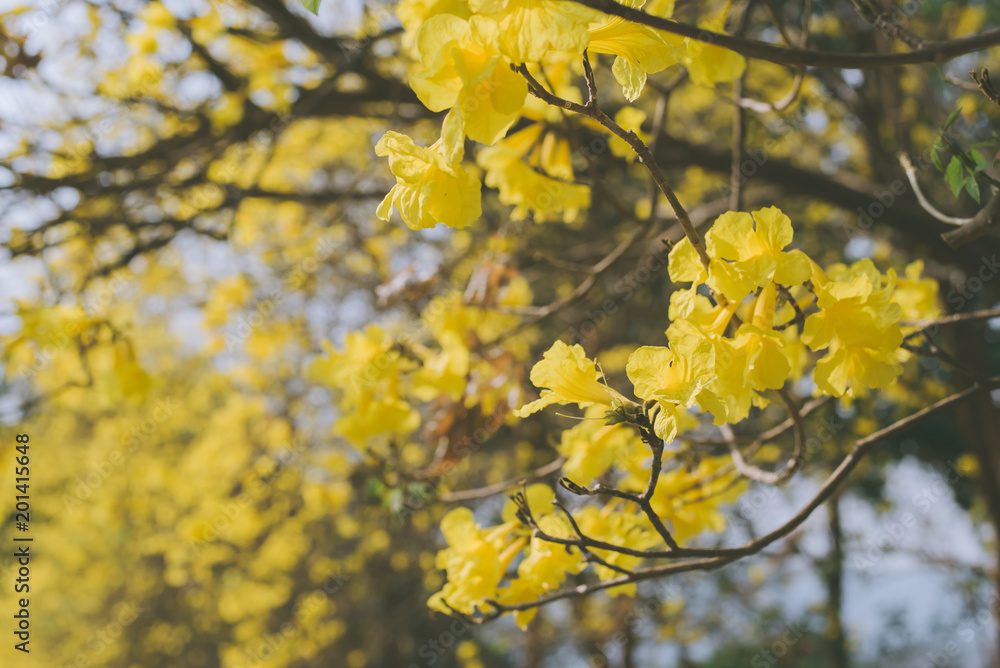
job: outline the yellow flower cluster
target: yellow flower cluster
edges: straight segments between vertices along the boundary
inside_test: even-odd
[[[503,141],[509,129],[522,117],[539,120],[528,98],[528,84],[515,67],[529,67],[555,85],[569,99],[579,99],[578,90],[564,81],[573,74],[568,63],[579,62],[584,50],[616,56],[612,71],[629,102],[638,98],[649,75],[683,62],[695,83],[708,86],[737,79],[745,70],[745,59],[733,52],[627,22],[563,0],[404,0],[396,10],[406,30],[403,41],[414,58],[408,82],[428,110],[446,112],[439,141],[429,148],[417,147],[409,137],[390,131],[377,143],[376,154],[387,158],[397,183],[378,209],[379,218],[388,221],[394,204],[409,227],[419,229],[441,224],[462,228],[480,217],[480,180],[462,168],[466,138],[493,148],[482,152],[478,162],[486,171],[486,185],[499,190],[501,202],[515,206],[515,219],[532,214],[539,220],[562,219],[569,223],[590,204],[589,187],[575,183],[568,142],[545,132],[545,125],[532,126]],[[665,17],[672,16],[673,2],[660,0],[646,10]],[[729,4],[702,26],[718,30],[729,11]],[[554,125],[561,122],[558,112],[545,122]],[[629,5],[643,6],[634,0]]]
[[[800,380],[811,365],[815,393],[846,397],[891,384],[902,370],[900,317],[927,318],[937,315],[937,283],[921,279],[919,262],[906,268],[906,278],[898,282],[894,270],[882,275],[870,260],[822,269],[801,251],[788,248],[794,239],[790,219],[774,206],[749,213],[728,212],[719,217],[706,234],[707,264],[686,238],[671,250],[668,267],[673,282],[691,282],[691,288],[674,291],[669,308],[668,346],[641,346],[630,355],[625,370],[641,406],[609,386],[597,367],[580,346],[556,341],[531,371],[530,379],[541,395],[515,413],[524,418],[547,406],[575,404],[587,412],[579,424],[563,432],[558,450],[566,459],[562,469],[568,487],[591,484],[614,468],[617,488],[633,499],[614,497],[603,507],[588,504],[572,512],[581,533],[607,544],[639,550],[663,549],[662,540],[637,501],[651,480],[650,448],[622,415],[645,415],[656,436],[669,446],[679,434],[698,425],[695,407],[719,425],[746,419],[752,405],[766,406],[764,391],[781,389],[791,380]],[[490,532],[467,529],[460,546],[444,531],[450,547],[439,554],[440,566],[448,571],[448,584],[430,601],[433,608],[470,613],[494,600],[507,605],[533,601],[587,565],[579,550],[534,536],[529,540],[508,511],[505,524]],[[728,457],[710,457],[687,451],[682,443],[666,451],[649,506],[682,544],[706,531],[722,532],[726,520],[719,507],[735,500],[747,487]],[[528,493],[535,524],[549,537],[576,539],[566,517],[553,513],[550,488],[535,484]],[[596,575],[605,580],[621,573],[614,568],[635,569],[642,557],[594,548]],[[501,587],[504,568],[522,548],[528,549],[508,587]],[[490,564],[477,568],[477,556],[459,560],[460,550],[489,553]],[[463,518],[463,527],[471,522],[469,510],[455,510],[445,519]],[[535,608],[518,612],[518,624],[527,624]],[[619,593],[634,594],[634,583],[613,588]],[[807,348],[824,353],[812,366]],[[504,534],[499,544],[486,539]]]
[[[311,362],[310,373],[313,379],[336,392],[338,415],[333,432],[363,451],[391,438],[405,438],[421,426],[420,404],[442,402],[459,406],[458,412],[476,407],[482,415],[507,415],[509,401],[516,400],[519,389],[512,355],[526,356],[528,338],[524,335],[510,338],[507,351],[482,349],[516,324],[517,317],[464,304],[461,293],[452,292],[431,299],[424,308],[420,329],[401,332],[394,336],[373,324],[363,332],[348,333],[342,350],[325,341],[323,355]],[[520,306],[531,302],[533,296],[526,279],[516,274],[496,294],[496,303],[501,306]]]

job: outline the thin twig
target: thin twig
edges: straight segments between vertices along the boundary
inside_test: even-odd
[[[771,485],[778,485],[790,478],[801,465],[803,460],[805,436],[804,425],[800,411],[786,392],[782,388],[778,394],[788,413],[794,429],[794,448],[791,456],[782,469],[774,472],[765,471],[746,461],[736,442],[732,431],[729,425],[722,425],[722,430],[727,442],[735,469],[744,476],[758,482]],[[755,451],[762,444],[764,439],[758,438],[750,449]]]
[[[921,207],[936,219],[944,223],[952,225],[964,225],[972,222],[975,217],[963,218],[953,217],[943,213],[931,204],[922,191],[918,182],[916,169],[907,153],[899,153],[898,159],[904,170]]]
[[[544,478],[559,470],[565,461],[566,457],[560,457],[525,476],[507,480],[480,488],[438,494],[438,500],[447,503],[459,502],[488,497],[502,492],[523,482]]]
[[[969,72],[978,87],[986,97],[996,104],[1000,106],[1000,94],[991,82],[988,70],[985,67],[980,74],[978,74],[974,71]]]

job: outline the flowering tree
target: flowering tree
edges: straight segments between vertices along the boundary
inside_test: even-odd
[[[510,615],[523,630],[553,601],[632,601],[644,582],[729,566],[792,538],[826,503],[836,559],[827,576],[833,661],[846,666],[849,642],[840,619],[843,548],[837,503],[858,476],[876,476],[907,438],[974,477],[977,509],[1000,531],[1000,357],[995,343],[999,140],[990,134],[1000,103],[985,66],[1000,40],[995,6],[930,2],[926,8],[841,0],[614,3],[610,0],[416,0],[360,6],[354,25],[326,3],[305,3],[319,18],[278,0],[219,3],[69,3],[11,13],[1,33],[8,85],[39,102],[39,114],[4,117],[2,158],[9,264],[35,282],[11,288],[2,370],[13,401],[6,421],[32,425],[43,440],[77,439],[77,455],[54,460],[46,492],[64,501],[67,517],[47,516],[51,539],[129,509],[115,529],[142,536],[110,554],[81,534],[60,560],[66,591],[130,568],[139,583],[125,587],[165,625],[131,624],[105,665],[301,665],[431,665],[445,652],[421,640],[462,629]],[[759,532],[738,530],[753,493],[808,478],[818,481],[809,499]],[[393,644],[368,625],[415,600],[435,612],[403,625]],[[461,644],[463,665],[503,665],[503,654]],[[46,609],[63,629],[81,611],[54,600]],[[671,611],[661,625],[675,638],[692,637]],[[98,484],[80,486],[79,469],[102,462]],[[976,67],[971,80],[952,71],[958,58]],[[830,415],[850,415],[850,429],[830,430]],[[537,666],[547,652],[534,648],[524,663]],[[110,597],[82,612],[113,610]],[[396,604],[372,613],[372,598]],[[52,661],[75,661],[72,646]]]

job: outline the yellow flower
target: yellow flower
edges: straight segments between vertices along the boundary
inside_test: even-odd
[[[699,85],[712,86],[716,83],[734,81],[742,75],[746,68],[746,61],[743,56],[727,49],[691,39],[685,39],[686,47],[684,54],[684,64],[687,68],[692,82]],[[700,23],[700,27],[713,32],[725,32],[725,18],[731,4],[727,2],[721,12],[707,22]]]
[[[732,300],[742,300],[750,291],[770,284],[772,280],[784,285],[799,285],[809,279],[812,267],[806,255],[797,249],[786,253],[782,249],[792,242],[793,234],[790,219],[774,206],[748,213],[744,212],[728,212],[719,217],[706,235],[706,244],[709,255],[714,259],[733,261],[711,263],[708,284]]]
[[[421,68],[409,77],[414,92],[431,111],[451,110],[445,120],[443,134],[446,143],[462,142],[466,135],[472,140],[491,145],[501,138],[517,119],[527,94],[527,82],[511,69],[509,61],[491,46],[496,42],[496,34],[474,34],[468,22],[448,13],[432,17],[422,25],[416,36],[416,47],[421,59]],[[458,147],[446,146],[445,153],[456,151]]]
[[[463,170],[458,159],[450,161],[435,147],[420,148],[407,136],[390,130],[380,139],[375,148],[376,155],[388,157],[391,171],[396,176],[397,182],[379,205],[376,216],[389,222],[393,203],[400,212],[405,223],[413,230],[433,227],[439,223],[458,228],[467,226],[481,215],[481,185],[478,179]]]
[[[747,416],[752,403],[764,404],[763,400],[755,394],[747,372],[750,352],[747,346],[724,336],[725,332],[738,304],[732,301],[726,306],[716,306],[707,311],[702,310],[692,311],[687,318],[675,320],[667,330],[668,339],[672,342],[687,337],[700,337],[711,343],[714,350],[714,377],[697,393],[696,400],[701,408],[712,415],[715,424],[720,425],[726,422],[737,422]],[[700,304],[699,300],[691,300],[695,304]]]
[[[406,401],[400,397],[401,374],[413,367],[410,362],[401,358],[398,351],[393,348],[394,343],[380,327],[372,325],[363,332],[352,332],[347,335],[343,352],[338,351],[329,342],[323,342],[326,354],[313,362],[309,371],[311,376],[324,385],[342,392],[338,407],[341,415],[334,426],[334,432],[359,447],[364,448],[373,437],[384,434],[408,435],[420,426],[420,414]]]
[[[329,342],[322,343],[326,354],[314,361],[310,369],[310,374],[318,381],[329,387],[341,390],[350,396],[357,397],[384,381],[390,380],[398,376],[400,371],[409,367],[401,359],[398,351],[393,348],[394,342],[383,329],[375,325],[369,325],[364,332],[350,332],[346,335],[344,351],[340,352]]]
[[[465,614],[473,614],[477,606],[482,604],[483,599],[494,596],[506,568],[505,560],[509,562],[494,542],[488,541],[485,533],[475,522],[472,511],[467,508],[455,508],[442,519],[441,528],[449,547],[438,552],[435,563],[437,568],[447,570],[447,581],[443,588],[428,600],[428,606],[446,614],[450,613],[449,606]]]
[[[498,142],[495,146],[480,151],[476,161],[486,170],[485,182],[487,186],[498,189],[501,202],[515,207],[512,216],[515,220],[524,219],[530,211],[538,223],[558,218],[568,223],[576,221],[579,211],[590,206],[590,187],[572,182],[574,177],[569,143],[554,132],[547,132],[544,124],[539,123],[527,127]]]
[[[423,365],[414,376],[413,394],[424,401],[431,401],[442,394],[457,402],[464,394],[468,383],[468,375],[470,367],[470,352],[458,337],[449,336],[442,339],[440,352],[428,354],[423,360]]]
[[[781,333],[773,330],[776,296],[776,284],[772,283],[762,290],[755,303],[752,321],[744,324],[736,331],[736,345],[746,349],[748,366],[746,370],[747,376],[755,390],[776,389],[783,387],[792,369],[791,364],[784,349],[786,345]]]
[[[631,102],[638,98],[646,82],[647,74],[661,71],[683,59],[684,55],[683,42],[675,37],[617,17],[613,17],[601,25],[590,29],[590,41],[587,51],[617,55],[611,71],[622,88],[624,96]],[[643,5],[642,0],[632,0],[621,3],[637,9]]]
[[[509,586],[498,591],[498,601],[502,604],[515,604],[536,600],[540,595],[557,589],[569,574],[576,574],[582,571],[587,565],[577,548],[551,542],[538,537],[531,537],[528,553],[518,566],[516,579],[512,580]],[[541,530],[551,536],[559,538],[568,538],[575,535],[565,517],[549,514],[535,518]],[[523,631],[537,613],[537,608],[515,612],[515,622]]]
[[[531,584],[536,592],[546,592],[556,589],[569,573],[578,573],[587,565],[582,560],[578,549],[550,542],[534,536],[531,540],[529,554],[518,566],[518,580]],[[536,519],[541,530],[555,538],[568,538],[574,535],[566,519],[560,516],[549,514]]]
[[[643,399],[658,399],[689,406],[704,383],[712,377],[715,363],[714,351],[709,341],[697,335],[689,334],[671,339],[669,347],[644,346],[637,349],[630,357],[626,366],[626,371],[635,388],[635,395]]]
[[[821,272],[814,274],[819,311],[806,319],[801,339],[813,350],[829,348],[828,354],[817,363],[813,378],[821,391],[836,396],[854,396],[864,391],[864,387],[881,388],[891,383],[902,372],[896,356],[903,338],[898,322],[903,312],[901,305],[891,301],[896,275],[891,269],[885,281],[871,261],[866,259],[856,263],[849,268],[839,265],[830,268],[831,279]]]
[[[515,412],[516,416],[524,418],[551,404],[565,404],[576,403],[582,408],[592,404],[609,405],[616,394],[600,382],[595,362],[587,358],[581,346],[577,344],[570,346],[561,341],[556,341],[549,350],[544,353],[543,360],[534,365],[530,375],[531,382],[537,387],[544,388],[539,399],[524,406]]]
[[[539,62],[549,49],[581,53],[587,46],[589,38],[588,26],[592,21],[599,20],[600,14],[578,4],[556,0],[470,0],[469,5],[475,14],[486,15],[473,17],[473,22],[479,30],[478,23],[486,21],[495,22],[499,47],[502,53],[515,63]]]
[[[373,437],[386,434],[408,435],[420,426],[420,415],[409,403],[394,396],[387,396],[376,398],[368,392],[338,420],[334,427],[334,433],[342,436],[351,443],[360,448],[364,448]]]

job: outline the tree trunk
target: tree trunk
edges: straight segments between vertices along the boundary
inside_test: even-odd
[[[1000,592],[1000,417],[989,392],[981,392],[958,405],[956,412],[957,423],[962,438],[976,457],[979,465],[978,482],[993,523],[998,552],[994,578],[994,589]],[[968,368],[987,376],[990,368],[988,349],[984,336],[982,323],[964,323],[956,327],[955,336],[957,356]],[[996,641],[1000,642],[1000,615],[994,615],[997,635]],[[967,388],[973,382],[963,375],[960,379],[960,384]],[[996,651],[992,665],[1000,665],[1000,651]]]
[[[823,573],[828,596],[827,632],[830,642],[830,664],[832,668],[848,668],[849,661],[842,619],[843,595],[843,566],[844,562],[843,537],[839,505],[840,495],[835,493],[830,499],[827,504],[831,545],[829,554],[823,568]]]

